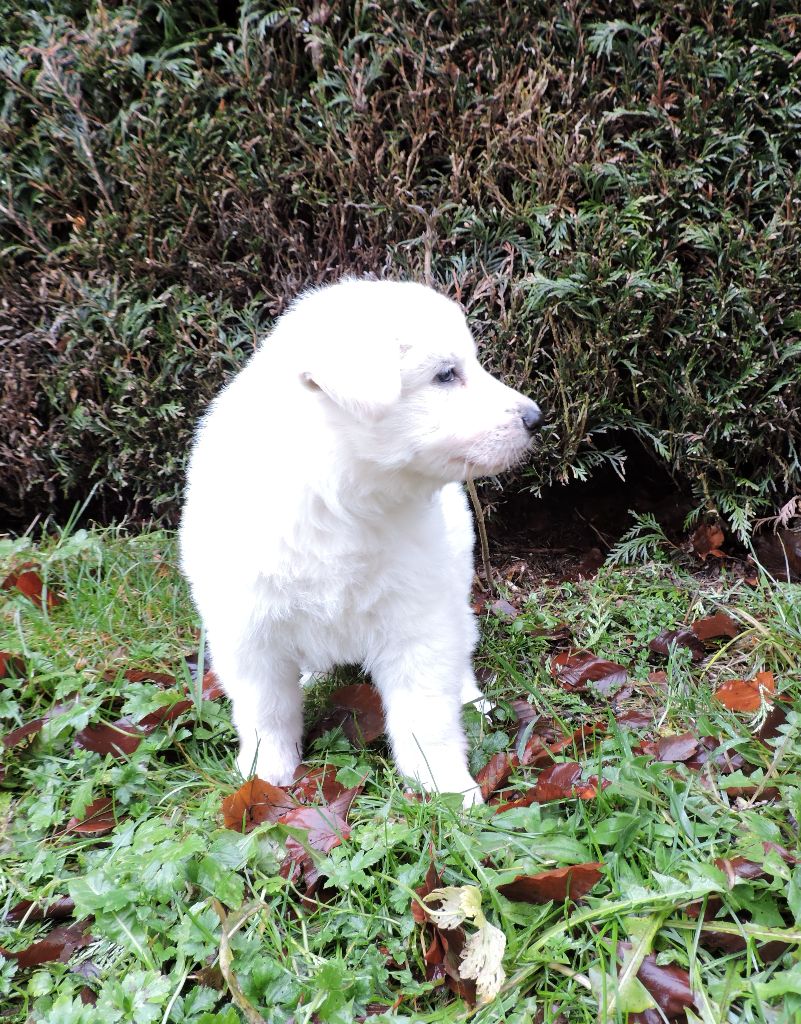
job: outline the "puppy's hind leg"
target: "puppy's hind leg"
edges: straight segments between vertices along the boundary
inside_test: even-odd
[[[232,702],[233,721],[239,735],[240,747],[237,763],[241,775],[246,779],[254,775],[277,786],[290,784],[301,758],[303,716],[299,667],[290,660],[277,658],[266,651],[263,643],[243,642],[229,646],[219,644],[210,634],[209,643],[213,667]]]

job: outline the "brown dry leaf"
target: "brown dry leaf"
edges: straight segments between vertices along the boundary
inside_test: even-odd
[[[649,649],[654,653],[668,657],[672,646],[688,648],[691,652],[692,662],[699,662],[706,657],[706,650],[703,643],[692,628],[682,627],[674,630],[665,629],[649,642]]]
[[[56,704],[44,715],[23,725],[7,733],[2,740],[5,747],[9,749],[17,746],[29,737],[38,734],[49,720],[71,709],[77,703],[77,695],[73,694],[60,703]]]
[[[336,780],[338,768],[330,765],[312,768],[307,765],[301,764],[296,771],[296,777],[290,788],[290,792],[300,805],[322,802],[327,804],[345,791],[345,787]]]
[[[126,716],[113,723],[93,725],[89,725],[75,734],[74,741],[76,745],[102,755],[124,756],[132,754],[138,747],[146,733],[133,723],[130,717]]]
[[[702,641],[724,637],[733,639],[743,630],[739,623],[726,613],[721,611],[715,614],[693,622],[690,627],[697,637]]]
[[[562,902],[567,899],[577,901],[589,892],[599,880],[601,876],[602,862],[589,862],[556,869],[547,870],[534,875],[519,875],[511,882],[498,887],[498,891],[507,898],[514,901],[538,904],[554,901]]]
[[[336,689],[329,697],[330,710],[311,732],[311,738],[315,738],[330,730],[340,726],[349,741],[355,745],[367,745],[382,735],[385,730],[383,709],[378,691],[372,685],[365,683],[358,683]]]
[[[494,601],[489,605],[489,610],[498,618],[508,621],[512,621],[520,615],[519,610],[507,600],[502,598]]]
[[[564,762],[566,763],[555,764],[543,770],[538,777],[535,786],[535,800],[540,803],[574,797],[573,787],[581,775],[581,766],[576,762]]]
[[[48,610],[63,602],[63,598],[49,589],[45,590],[43,581],[39,573],[40,566],[33,562],[27,562],[8,575],[0,585],[0,589],[10,590],[15,589],[24,595],[37,607],[41,609],[43,605],[43,595],[46,595],[46,602]]]
[[[95,939],[87,932],[89,921],[85,920],[68,925],[58,926],[42,939],[35,942],[22,951],[12,952],[0,947],[0,953],[7,958],[14,958],[21,968],[30,968],[54,961],[67,962],[76,950],[90,944]]]
[[[701,741],[698,737],[689,732],[663,737],[652,743],[642,743],[641,748],[643,753],[650,754],[656,761],[673,763],[684,762],[697,752]]]
[[[476,779],[481,791],[482,797],[486,800],[497,790],[503,787],[514,768],[518,766],[519,762],[515,754],[506,752],[497,752],[490,760],[477,774]]]
[[[117,823],[113,808],[114,804],[112,798],[102,797],[92,802],[86,809],[83,818],[72,817],[65,827],[64,832],[73,832],[85,835],[101,836],[113,830]]]
[[[7,678],[22,678],[25,673],[25,664],[22,658],[9,652],[0,651],[0,679]]]
[[[768,671],[759,672],[752,680],[729,680],[720,685],[713,696],[725,706],[733,711],[752,712],[756,711],[761,707],[763,700],[770,700],[775,694],[775,680],[772,672]]]
[[[644,959],[637,974],[638,979],[645,987],[656,1002],[666,1020],[686,1020],[685,1010],[694,1007],[695,1003],[688,971],[674,965],[659,966],[655,954],[649,954]],[[630,1014],[628,1018],[629,1024],[650,1024],[664,1019],[655,1011],[648,1010],[643,1013]],[[618,943],[619,954],[630,944]]]
[[[223,799],[222,806],[225,827],[237,831],[249,832],[262,823],[278,821],[284,814],[297,807],[296,801],[286,790],[255,777],[245,783],[234,793]]]
[[[75,908],[74,901],[68,896],[56,896],[49,902],[45,903],[26,900],[21,901],[8,911],[5,919],[15,923],[23,921],[28,922],[47,920],[60,920],[72,917]]]
[[[718,525],[701,524],[694,532],[691,538],[692,550],[704,561],[711,555],[718,558],[726,557],[720,549],[725,540],[724,533]]]
[[[427,922],[428,918],[426,910],[421,901],[433,891],[442,886],[442,877],[436,867],[434,859],[433,846],[430,849],[430,861],[423,885],[414,889],[420,900],[412,900],[411,907],[412,916],[415,921],[420,924]]]
[[[568,650],[557,655],[551,660],[550,669],[551,673],[566,690],[579,691],[586,689],[588,681],[594,683],[594,690],[604,693],[615,687],[624,685],[627,678],[627,670],[621,665],[601,658],[586,650]]]

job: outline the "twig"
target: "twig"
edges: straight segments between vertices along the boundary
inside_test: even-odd
[[[467,488],[475,514],[479,535],[484,574],[489,592],[492,596],[497,596],[496,588],[494,583],[490,561],[487,535],[483,513],[472,477],[468,476],[466,482]]]

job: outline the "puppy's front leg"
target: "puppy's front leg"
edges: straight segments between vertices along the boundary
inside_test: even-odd
[[[211,643],[212,664],[226,692],[232,701],[232,715],[240,740],[240,750],[237,760],[239,770],[245,780],[254,775],[277,786],[290,784],[301,758],[301,750],[303,718],[299,668],[296,664],[270,656],[261,645],[250,649],[246,643],[230,650]]]
[[[415,779],[428,791],[463,793],[465,807],[483,802],[480,791],[467,766],[467,746],[461,718],[462,709],[460,688],[464,669],[454,671],[447,652],[439,652],[429,645],[405,645],[402,651],[387,652],[370,670],[383,701],[388,733],[397,766],[401,773]]]

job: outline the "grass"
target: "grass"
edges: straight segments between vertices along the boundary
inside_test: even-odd
[[[241,925],[230,938],[230,968],[247,1003],[267,1021],[348,1022],[373,1013],[371,1020],[555,1022],[624,1021],[643,993],[620,972],[621,941],[689,974],[696,1005],[681,1021],[767,1023],[801,1020],[801,868],[762,847],[766,841],[797,851],[801,801],[801,758],[797,742],[801,652],[801,590],[762,579],[756,587],[726,572],[699,580],[676,564],[653,562],[604,570],[592,581],[541,584],[513,622],[486,615],[478,661],[497,675],[487,689],[497,705],[489,720],[467,711],[474,769],[514,743],[518,725],[510,699],[523,697],[570,730],[601,719],[608,728],[599,745],[582,744],[559,755],[610,782],[595,799],[536,803],[498,814],[490,807],[464,814],[456,797],[410,800],[381,743],[357,751],[338,730],[315,742],[307,760],[335,766],[345,785],[367,778],[350,811],[351,837],[317,861],[326,880],[324,894],[311,899],[278,872],[289,832],[284,825],[264,824],[245,836],[223,827],[220,802],[240,785],[234,767],[234,735],[225,701],[203,701],[154,731],[127,757],[104,756],[74,745],[74,736],[89,722],[144,716],[164,703],[165,691],[154,683],[125,681],[125,670],[147,669],[182,674],[183,657],[199,648],[196,618],[177,570],[171,533],[76,532],[38,548],[26,541],[0,542],[0,575],[35,559],[47,584],[66,599],[48,611],[14,591],[0,591],[0,649],[22,656],[24,672],[0,681],[3,734],[77,692],[80,698],[29,742],[5,751],[0,804],[0,918],[22,899],[44,902],[70,894],[76,920],[90,916],[92,941],[60,960],[28,968],[0,959],[0,1020],[58,1023],[162,1021],[227,1024],[249,1019],[220,974],[221,912]],[[506,935],[506,981],[493,1003],[472,1009],[437,978],[426,980],[423,938],[410,910],[433,857],[445,885],[479,887],[485,914]],[[644,734],[618,725],[608,696],[564,691],[549,673],[551,626],[568,623],[575,644],[628,666],[635,687],[621,707],[643,706],[648,672],[665,669],[650,735],[692,732],[719,737],[719,750],[745,759],[735,775],[660,761],[637,748]],[[595,860],[603,863],[600,881],[583,901],[534,904],[511,902],[497,890],[516,876]],[[761,716],[731,713],[711,696],[721,680],[752,677],[759,670],[773,671],[788,714],[778,736],[762,744],[754,737]],[[667,662],[649,656],[648,641],[659,633],[724,607],[745,627],[698,665],[676,647]],[[103,796],[112,797],[117,826],[102,836],[64,831],[68,821]],[[53,922],[0,922],[0,946],[18,952],[49,932]],[[754,859],[765,870],[756,878],[727,877],[715,857]],[[687,912],[699,900],[716,911],[717,949],[710,942],[713,915]],[[521,767],[510,783],[525,792],[537,773]],[[724,787],[756,785],[765,793],[733,797]],[[787,950],[772,959],[763,943],[782,938]],[[325,701],[325,683],[309,699],[311,717]]]

